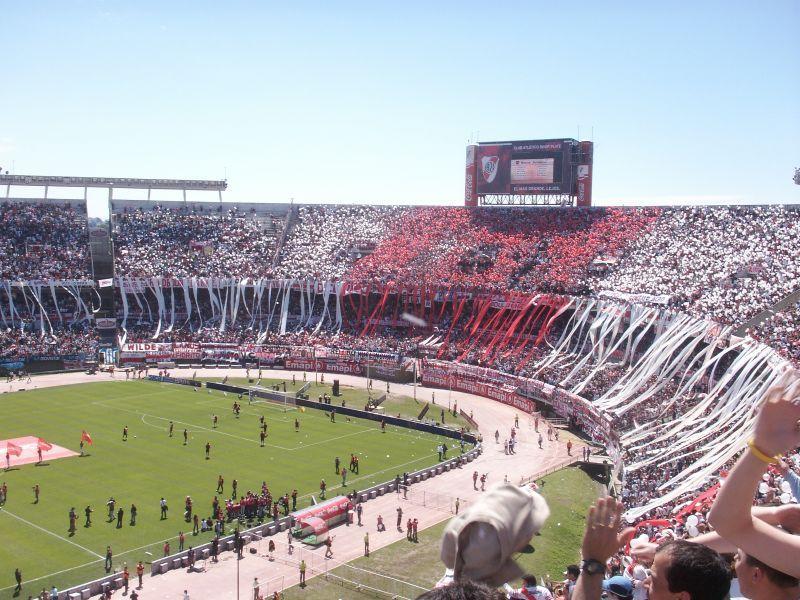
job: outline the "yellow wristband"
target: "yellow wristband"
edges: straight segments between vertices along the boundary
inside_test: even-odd
[[[767,464],[777,463],[781,456],[776,456],[772,457],[768,455],[759,449],[755,444],[753,439],[748,440],[748,446],[755,457]]]

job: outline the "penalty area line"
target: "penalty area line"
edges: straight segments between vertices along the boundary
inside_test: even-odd
[[[31,522],[4,509],[0,514],[4,514],[14,518],[36,529],[85,551],[100,559],[104,559],[103,556],[85,547],[42,527]]]

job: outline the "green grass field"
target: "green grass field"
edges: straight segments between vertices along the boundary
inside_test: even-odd
[[[258,489],[265,480],[275,496],[298,488],[301,507],[310,504],[310,495],[318,493],[321,477],[329,484],[329,497],[340,492],[341,479],[334,475],[334,456],[347,460],[351,451],[360,455],[360,474],[347,479],[347,491],[394,478],[395,474],[435,464],[438,437],[389,426],[383,435],[375,422],[340,418],[333,424],[320,410],[286,412],[274,404],[246,405],[237,420],[230,409],[236,396],[144,381],[65,386],[0,396],[0,440],[34,435],[77,452],[82,429],[91,433],[95,445],[86,447],[91,456],[59,459],[41,466],[25,465],[0,474],[9,487],[9,500],[0,510],[0,598],[12,597],[15,568],[20,567],[25,582],[22,598],[54,584],[63,589],[104,575],[102,558],[107,544],[113,547],[115,568],[128,564],[161,556],[165,539],[177,550],[177,532],[192,529],[182,518],[184,496],[191,495],[198,515],[209,515],[219,473],[225,477],[227,494],[234,477],[239,481],[238,493]],[[106,520],[105,503],[112,495],[125,512],[122,529]],[[266,448],[259,448],[259,415],[265,415],[270,429]],[[76,535],[68,535],[68,511],[74,506],[80,517]],[[83,508],[88,504],[94,508],[92,527],[83,528]],[[169,519],[160,521],[159,500],[163,495],[169,503]],[[138,506],[137,526],[128,526],[130,504]],[[209,533],[187,537],[187,546],[211,539]],[[41,501],[33,505],[33,485],[41,486]],[[175,421],[174,438],[167,437],[168,420]],[[204,459],[205,442],[212,443],[211,460]],[[220,418],[219,428],[213,431],[211,417],[215,412]],[[129,426],[129,441],[121,441],[123,426]],[[182,429],[189,429],[189,445],[183,445]],[[294,433],[294,417],[301,419],[300,433]]]
[[[285,600],[298,600],[311,597],[316,600],[361,599],[384,597],[364,588],[358,589],[348,582],[356,582],[362,585],[388,591],[399,596],[412,598],[433,586],[444,573],[444,567],[439,557],[439,541],[447,521],[420,532],[418,544],[402,540],[384,548],[372,552],[369,558],[363,557],[332,571],[332,578],[317,577],[310,579],[305,590],[296,586],[287,590],[284,595]],[[600,494],[601,486],[579,468],[567,468],[545,477],[541,490],[552,512],[541,533],[533,539],[529,548],[514,557],[524,569],[540,578],[550,577],[555,581],[563,580],[562,573],[567,565],[578,562],[586,515],[591,504]],[[397,580],[414,585],[404,585]],[[371,574],[378,573],[387,577]]]
[[[387,415],[416,419],[426,402],[431,402],[431,389],[420,390],[418,399],[393,393],[390,386],[390,392],[387,398],[381,405]],[[377,398],[386,392],[385,382],[375,380],[375,388],[370,392],[362,388],[357,388],[341,385],[340,390],[340,396],[333,398],[332,403],[339,406],[343,399],[348,407],[363,409],[369,398]],[[431,404],[426,418],[439,421],[441,417],[441,410],[445,410],[445,425],[459,428],[464,426],[469,427],[465,420],[459,415],[454,417],[448,410],[447,390],[435,390],[437,404]],[[294,384],[291,380],[271,379],[264,378],[261,382],[262,387],[268,387],[274,384],[281,384],[280,391],[285,380],[287,392],[297,392],[304,384],[302,377],[299,373]],[[311,387],[308,392],[311,401],[324,394],[332,395],[331,378],[335,376],[329,374],[325,384],[315,383],[311,378]],[[245,378],[229,378],[227,383],[231,385],[247,386],[254,385]],[[222,382],[222,378],[201,378],[210,381]]]

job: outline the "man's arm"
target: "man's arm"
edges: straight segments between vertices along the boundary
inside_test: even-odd
[[[598,499],[595,505],[590,508],[582,546],[582,557],[585,562],[593,560],[605,565],[607,561],[620,547],[625,546],[635,533],[635,528],[626,528],[623,532],[618,533],[624,505],[610,497]],[[594,574],[590,574],[586,571],[582,570],[572,594],[570,600],[599,600],[602,592],[602,582],[605,575],[604,571]]]
[[[752,501],[761,477],[771,458],[800,444],[800,404],[796,403],[797,374],[793,373],[769,390],[761,406],[755,426],[753,441],[737,462],[720,491],[709,514],[709,521],[722,535],[747,553],[775,569],[794,577],[800,576],[800,564],[796,559],[800,550],[800,538],[751,516]]]

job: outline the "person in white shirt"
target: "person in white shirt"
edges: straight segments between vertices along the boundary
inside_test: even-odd
[[[527,575],[523,577],[523,586],[515,590],[509,584],[505,584],[504,588],[507,593],[510,600],[553,600],[553,596],[547,588],[537,585],[537,578],[533,575]]]

